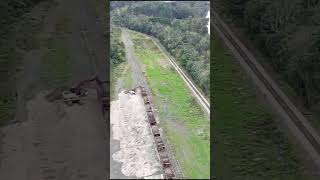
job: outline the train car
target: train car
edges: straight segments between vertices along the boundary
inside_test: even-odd
[[[156,145],[159,144],[163,144],[162,138],[158,136],[156,137],[154,137]]]
[[[156,125],[156,121],[154,116],[152,112],[148,112],[147,114],[149,122],[151,126],[154,125]]]
[[[157,147],[158,152],[162,152],[165,151],[165,147],[164,144],[159,144]]]
[[[172,179],[174,176],[174,174],[171,168],[164,168],[164,172],[166,180],[167,179]]]
[[[152,127],[151,125],[153,136],[154,134],[154,137],[160,136],[160,133],[159,129],[157,125],[153,125]]]
[[[147,110],[147,112],[152,112],[152,110],[150,102],[146,102],[148,103],[145,103]]]
[[[165,151],[165,146],[162,142],[162,144],[159,143],[157,146],[157,148],[158,152],[162,152]]]
[[[165,146],[161,137],[159,136],[155,137],[154,137],[158,152],[160,152],[165,150]]]
[[[171,165],[169,157],[167,152],[165,151],[161,151],[163,152],[159,152],[160,160],[163,167],[170,167]]]
[[[159,151],[159,155],[161,159],[168,158],[169,158],[168,153],[165,151],[161,151],[160,153]]]
[[[148,96],[142,96],[145,104],[148,103],[150,103],[150,100],[149,102]]]
[[[144,87],[140,86],[139,86],[141,94],[145,104],[147,112],[148,119],[151,127],[152,133],[154,137],[155,142],[159,156],[160,160],[160,162],[163,168],[164,174],[165,179],[173,179],[174,175],[175,176],[172,168],[171,165],[168,153],[166,150],[165,145],[161,137],[160,138],[160,133],[159,128],[157,124],[152,110],[151,103],[148,96],[146,91]]]
[[[171,168],[171,164],[169,160],[164,161],[160,162],[162,163],[163,168]]]
[[[147,96],[147,93],[144,87],[141,87],[141,92],[142,96]]]

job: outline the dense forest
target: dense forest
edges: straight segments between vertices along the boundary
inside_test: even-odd
[[[230,19],[238,26],[242,27],[254,42],[257,47],[267,56],[272,67],[282,76],[284,80],[288,82],[295,91],[297,95],[301,97],[306,107],[319,107],[320,99],[320,0],[217,0],[214,7],[222,14],[226,15]]]
[[[161,2],[113,2],[111,8],[111,20],[113,24],[134,30],[156,37],[164,46],[167,50],[189,74],[208,97],[210,93],[209,77],[210,73],[210,66],[209,62],[210,56],[210,49],[209,51],[210,41],[207,27],[208,19],[205,17],[209,9],[209,2],[193,2],[173,2],[169,3]]]

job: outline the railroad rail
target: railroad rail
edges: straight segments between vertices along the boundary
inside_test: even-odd
[[[174,59],[165,49],[154,37],[147,35],[148,37],[152,39],[154,43],[158,46],[159,50],[160,48],[166,57],[167,56],[170,63],[178,73],[189,88],[195,95],[198,101],[208,115],[210,117],[210,104],[208,101],[200,91],[194,84],[186,74],[179,66],[175,61]],[[210,119],[209,117],[209,121]]]
[[[153,112],[150,100],[144,87],[143,86],[139,86],[133,89],[135,91],[139,90],[144,101],[145,107],[146,107],[147,115],[150,127],[151,130],[153,135],[156,146],[159,159],[162,166],[163,171],[165,180],[166,179],[173,179],[175,176],[172,164],[169,157],[167,149],[165,146],[164,142],[160,134],[159,127],[155,119],[154,112]]]
[[[171,63],[178,73],[186,83],[189,88],[195,93],[197,98],[198,98],[202,105],[203,103],[204,105],[204,107],[206,111],[209,115],[210,117],[210,105],[209,103],[201,93],[195,86],[183,71],[176,63],[177,62],[175,62],[169,58],[170,63]]]
[[[320,156],[320,139],[318,134],[309,123],[302,114],[286,96],[276,84],[264,71],[261,65],[255,60],[253,56],[248,50],[245,46],[243,46],[234,34],[222,20],[217,13],[212,10],[214,20],[212,24],[214,29],[218,34],[225,42],[233,47],[240,56],[251,70],[265,87],[272,96],[289,117],[289,118],[300,132],[311,145],[315,154],[310,153],[313,159],[318,159],[314,162],[320,167],[319,154]],[[303,145],[303,139],[300,139]]]

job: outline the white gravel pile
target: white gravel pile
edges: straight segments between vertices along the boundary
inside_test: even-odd
[[[142,99],[140,95],[132,95],[122,92],[118,95],[120,99],[112,102],[111,103],[111,122],[113,134],[113,139],[120,141],[120,150],[113,154],[112,156],[114,160],[123,163],[121,171],[124,175],[129,176],[135,176],[139,178],[152,175],[160,171],[161,166],[157,159],[156,149],[152,135],[149,127],[146,113],[144,104]]]

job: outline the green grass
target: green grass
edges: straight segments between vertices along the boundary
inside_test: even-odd
[[[258,101],[253,87],[250,81],[237,62],[226,49],[222,47],[219,40],[215,38],[211,47],[212,57],[212,79],[213,105],[215,110],[215,114],[212,126],[214,154],[214,175],[220,180],[227,180],[231,179],[244,180],[282,180],[286,179],[291,180],[310,179],[306,175],[306,170],[297,156],[297,153],[286,137],[279,129],[275,122],[274,117],[262,105],[263,102]]]
[[[210,126],[209,122],[195,100],[191,95],[186,85],[177,73],[170,67],[163,66],[163,64],[169,63],[168,60],[163,57],[163,55],[152,41],[152,40],[138,34],[131,34],[135,47],[135,53],[142,65],[149,85],[151,89],[155,106],[159,113],[160,117],[160,126],[164,128],[165,135],[169,140],[174,152],[175,157],[177,158],[181,165],[185,176],[189,178],[209,178],[210,172],[210,134],[209,130]],[[199,135],[198,131],[204,132]]]
[[[131,66],[130,68],[129,64],[127,64],[128,67],[127,68],[124,72],[123,74],[124,84],[124,88],[127,89],[134,88],[132,87],[133,85],[133,80],[131,72]]]
[[[63,18],[56,24],[55,31],[46,41],[47,51],[43,58],[43,62],[45,66],[46,70],[42,71],[41,76],[42,82],[46,82],[46,87],[53,88],[59,86],[65,86],[69,85],[71,77],[71,61],[68,52],[68,48],[67,44],[66,39],[67,34],[70,33],[68,27],[69,20],[67,18]]]
[[[128,62],[126,61],[116,65],[111,65],[111,100],[117,99],[118,98],[116,93],[120,93],[120,91],[125,90],[131,89],[133,85],[133,82],[131,68]],[[118,82],[120,81],[121,83],[119,84]],[[116,92],[117,90],[115,89],[118,89],[118,92]]]

